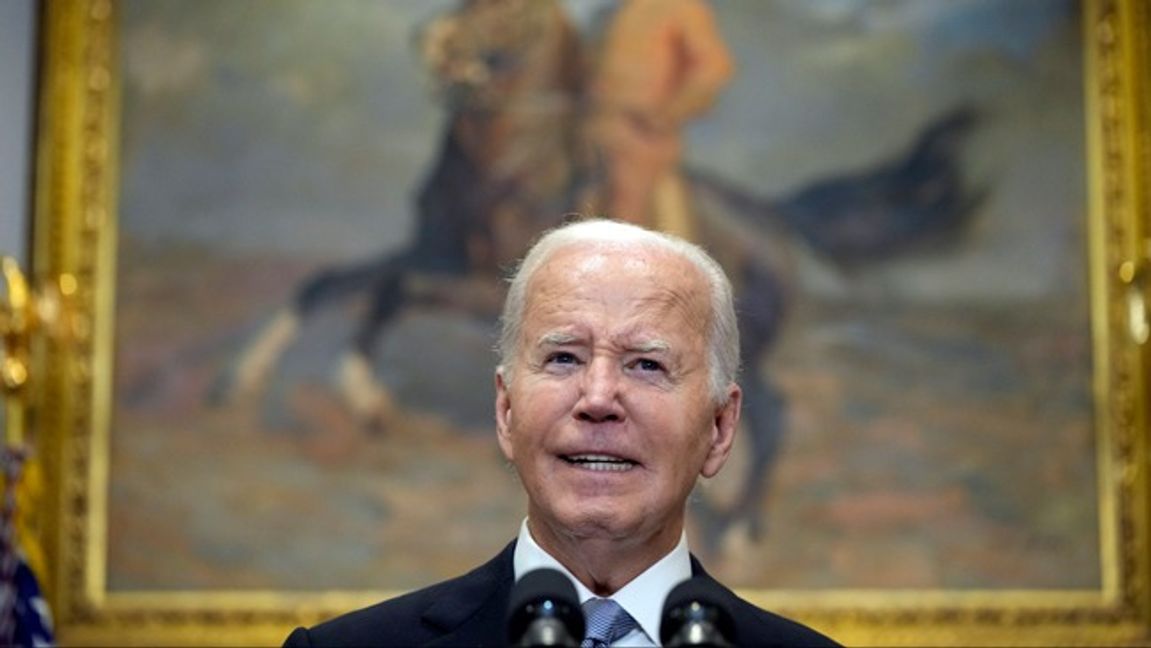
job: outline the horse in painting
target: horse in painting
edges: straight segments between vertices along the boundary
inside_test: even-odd
[[[505,291],[504,276],[540,233],[561,223],[571,211],[586,206],[600,176],[581,136],[581,98],[585,54],[558,2],[539,0],[471,0],[427,26],[421,45],[449,114],[437,156],[415,198],[414,233],[408,244],[368,260],[323,269],[299,283],[290,302],[250,339],[218,381],[214,394],[224,400],[258,392],[299,333],[305,320],[354,296],[366,297],[368,303],[338,363],[338,387],[348,407],[367,430],[386,431],[400,405],[375,373],[373,358],[382,337],[401,314],[414,307],[435,308],[488,319],[497,317]],[[894,255],[928,241],[954,236],[980,200],[965,184],[957,158],[962,142],[976,120],[972,109],[958,108],[925,127],[906,150],[865,170],[819,180],[784,198],[761,197],[703,170],[685,169],[683,174],[693,203],[693,236],[723,264],[736,292],[744,370],[742,379],[748,462],[735,498],[721,504],[704,494],[691,498],[706,550],[714,550],[733,525],[743,523],[753,539],[763,534],[763,501],[787,423],[787,400],[763,361],[778,341],[792,297],[795,247],[802,244],[836,262],[859,263]]]

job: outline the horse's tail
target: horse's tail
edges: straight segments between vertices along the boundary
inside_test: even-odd
[[[950,240],[962,231],[987,192],[970,188],[961,169],[960,151],[978,117],[976,110],[963,106],[947,113],[924,127],[904,154],[865,169],[818,179],[781,198],[762,196],[711,173],[695,168],[684,170],[693,185],[718,199],[730,210],[763,231],[784,229],[799,236],[814,252],[841,266],[891,257],[931,243]]]
[[[923,127],[911,145],[896,157],[861,170],[816,181],[781,199],[776,204],[777,213],[810,247],[838,265],[845,266],[891,257],[934,244],[950,242],[961,234],[985,196],[986,190],[971,188],[963,173],[961,156],[963,144],[978,120],[978,113],[971,107],[964,106],[950,111]]]

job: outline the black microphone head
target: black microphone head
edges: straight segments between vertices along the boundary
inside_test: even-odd
[[[711,579],[691,578],[680,583],[673,588],[665,600],[660,626],[660,643],[665,646],[704,645],[722,646],[737,644],[734,621],[725,604],[726,592]]]
[[[515,583],[511,592],[506,625],[509,642],[514,645],[578,645],[584,636],[585,621],[576,590],[570,579],[559,570],[551,568],[540,568],[528,572]],[[567,637],[562,636],[563,632],[556,631],[566,631]]]

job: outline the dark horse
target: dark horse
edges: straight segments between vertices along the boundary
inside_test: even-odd
[[[376,379],[371,358],[382,335],[407,307],[430,306],[490,318],[498,314],[504,291],[503,276],[542,231],[559,224],[595,184],[596,173],[580,137],[581,54],[577,38],[556,3],[539,0],[477,0],[433,24],[424,52],[440,80],[450,113],[436,161],[420,189],[415,206],[415,234],[408,245],[371,260],[323,270],[302,282],[290,303],[255,335],[219,383],[219,397],[259,390],[306,318],[347,298],[367,294],[370,303],[340,364],[340,388],[350,409],[368,429],[386,429],[396,406],[387,388]],[[975,120],[974,111],[960,107],[926,126],[906,151],[867,169],[818,181],[782,200],[756,196],[718,177],[696,170],[684,170],[690,197],[694,195],[693,229],[699,242],[722,262],[736,289],[743,361],[744,425],[749,443],[749,466],[735,499],[722,506],[701,495],[692,499],[706,550],[712,550],[732,524],[744,523],[754,539],[762,533],[763,498],[786,426],[787,408],[783,394],[759,363],[776,343],[788,307],[790,276],[787,248],[799,241],[840,265],[866,264],[957,233],[979,201],[965,185],[957,159],[960,146]]]

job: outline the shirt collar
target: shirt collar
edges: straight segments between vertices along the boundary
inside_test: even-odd
[[[621,605],[636,621],[640,627],[654,642],[658,642],[660,621],[664,602],[671,589],[681,582],[691,577],[690,555],[685,533],[681,533],[680,540],[670,552],[616,592],[609,597]],[[572,575],[570,571],[538,545],[532,537],[525,518],[522,523],[514,553],[513,562],[516,580],[533,569],[548,567],[560,570],[573,582],[581,604],[595,596],[588,588]]]

